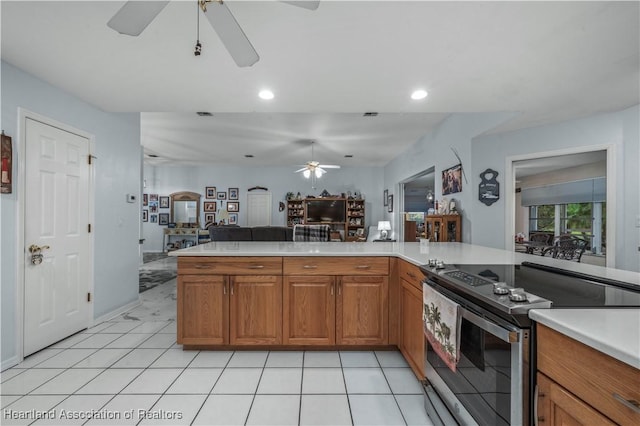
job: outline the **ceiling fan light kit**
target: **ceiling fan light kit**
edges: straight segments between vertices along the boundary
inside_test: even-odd
[[[199,7],[205,14],[218,36],[236,64],[240,67],[249,67],[258,62],[259,56],[246,35],[223,0],[196,0]],[[129,0],[122,7],[106,24],[119,33],[134,36],[140,35],[144,30],[167,5],[170,1],[149,1]],[[320,1],[285,1],[285,3],[311,10],[316,10]],[[195,56],[200,56],[202,45],[198,39],[194,52]]]

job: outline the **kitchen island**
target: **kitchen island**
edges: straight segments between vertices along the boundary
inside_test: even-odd
[[[178,342],[186,348],[225,347],[315,348],[404,346],[409,335],[421,332],[421,324],[407,324],[407,320],[421,312],[420,298],[422,273],[415,266],[426,264],[429,259],[437,259],[449,264],[517,264],[527,261],[640,285],[640,273],[577,263],[463,243],[432,243],[428,244],[387,242],[364,243],[314,242],[212,242],[169,253],[178,258]],[[408,343],[415,353],[413,367],[419,371],[420,343]]]

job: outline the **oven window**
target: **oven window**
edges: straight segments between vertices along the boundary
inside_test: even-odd
[[[450,370],[428,344],[427,360],[433,368],[466,409],[480,425],[509,425],[511,390],[511,345],[490,334],[463,318],[461,328],[460,359],[455,373]]]

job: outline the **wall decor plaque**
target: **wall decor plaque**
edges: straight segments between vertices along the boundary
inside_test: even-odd
[[[479,200],[486,205],[489,206],[498,201],[499,199],[499,183],[496,179],[499,173],[496,171],[489,168],[480,174],[481,180],[479,187]]]

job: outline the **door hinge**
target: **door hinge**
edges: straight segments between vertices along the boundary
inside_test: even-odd
[[[91,224],[88,224],[88,233],[91,233],[92,232],[92,228]]]
[[[87,294],[87,302],[91,302],[92,298],[92,295],[89,291]]]

